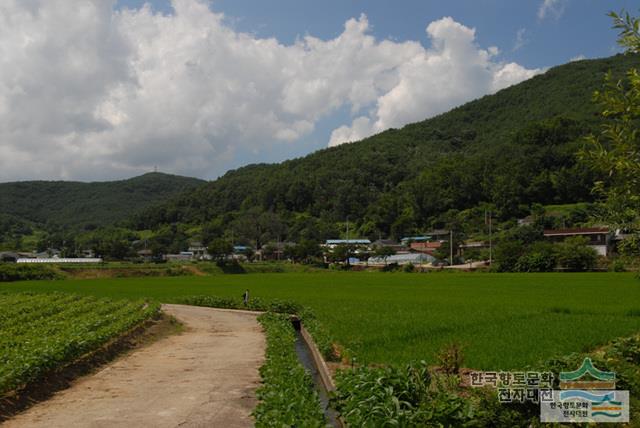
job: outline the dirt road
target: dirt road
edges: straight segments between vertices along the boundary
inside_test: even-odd
[[[59,392],[50,399],[36,405],[6,422],[3,427],[241,427],[254,425],[250,414],[256,403],[255,392],[260,380],[258,370],[263,362],[265,346],[264,336],[254,314],[178,305],[164,305],[163,310],[185,324],[185,331],[178,335],[169,336],[129,354],[93,374],[79,380],[69,389]]]

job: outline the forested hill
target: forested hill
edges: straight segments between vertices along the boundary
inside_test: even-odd
[[[638,55],[619,55],[605,59],[577,61],[553,68],[527,81],[474,101],[439,116],[396,130],[392,129],[358,142],[318,151],[305,157],[273,165],[252,165],[229,172],[221,178],[136,217],[132,226],[142,229],[173,223],[210,224],[214,234],[236,222],[253,224],[257,236],[269,228],[260,225],[259,216],[270,216],[268,223],[283,226],[289,239],[305,237],[320,239],[336,233],[336,223],[345,221],[347,215],[362,236],[403,235],[437,224],[447,210],[464,210],[484,204],[493,204],[498,215],[504,219],[526,213],[532,203],[567,203],[589,200],[594,177],[575,162],[575,154],[585,134],[599,129],[599,107],[592,102],[593,92],[602,88],[605,75],[610,70],[615,77],[622,77],[629,68],[640,67]]]
[[[31,181],[0,183],[0,221],[27,221],[48,229],[61,227],[72,230],[90,229],[111,224],[127,218],[141,210],[182,193],[196,188],[205,183],[201,180],[160,173],[149,173],[138,177],[119,181],[86,183],[80,182],[50,181]]]

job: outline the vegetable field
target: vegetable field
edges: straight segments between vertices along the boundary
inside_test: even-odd
[[[38,378],[44,374],[67,364],[88,353],[97,349],[113,338],[123,333],[158,312],[159,304],[147,304],[141,301],[119,301],[110,299],[59,293],[38,294],[20,293],[18,294],[0,294],[0,396]]]
[[[37,281],[0,285],[0,291],[63,291],[102,297],[135,299],[150,298],[163,302],[177,302],[186,296],[208,295],[236,299],[248,288],[252,298],[291,300],[312,309],[318,320],[336,341],[361,363],[401,364],[423,360],[433,364],[437,352],[452,343],[463,345],[466,367],[489,370],[521,368],[558,355],[587,351],[617,338],[640,332],[640,280],[633,274],[620,273],[550,274],[472,274],[423,273],[324,272],[320,273],[223,275],[204,277],[155,278],[130,278],[98,280]]]

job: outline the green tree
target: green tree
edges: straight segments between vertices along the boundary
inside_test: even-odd
[[[295,257],[298,261],[305,263],[309,263],[318,258],[322,256],[322,249],[316,241],[306,239],[302,239],[296,246],[294,251]]]
[[[553,271],[557,264],[557,254],[553,244],[548,242],[540,241],[531,245],[526,254],[519,257],[514,267],[514,270],[520,272],[548,272]]]
[[[640,75],[637,69],[633,68],[627,72],[626,79],[614,79],[611,73],[607,74],[603,91],[594,92],[594,100],[601,105],[602,110],[601,115],[605,121],[600,134],[587,136],[585,147],[579,153],[579,158],[594,170],[606,177],[595,183],[594,190],[606,200],[604,218],[608,223],[622,228],[637,230],[640,226],[640,139],[638,133],[638,127],[640,119]],[[640,36],[638,32],[640,21],[624,12],[619,15],[612,12],[608,15],[613,19],[614,27],[620,30],[618,42],[627,52],[637,54],[640,50]]]
[[[570,271],[584,271],[591,270],[596,266],[597,260],[597,251],[587,245],[588,241],[583,237],[577,236],[566,239],[564,242],[557,244],[558,258],[558,263],[564,268]]]
[[[619,242],[617,248],[618,252],[623,256],[632,257],[636,257],[640,256],[640,234],[634,234]]]
[[[330,257],[333,262],[340,262],[344,263],[348,266],[350,263],[349,259],[353,257],[355,253],[355,249],[353,245],[341,244],[335,247],[330,253]]]
[[[207,249],[210,256],[219,264],[223,264],[226,260],[229,255],[233,254],[234,249],[232,244],[228,240],[221,238],[217,238],[212,241],[209,245]]]
[[[387,264],[387,258],[393,255],[397,253],[396,252],[392,247],[388,246],[379,246],[377,247],[376,247],[374,252],[375,256],[382,258],[384,261],[386,267]]]

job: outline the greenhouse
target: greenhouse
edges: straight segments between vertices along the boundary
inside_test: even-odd
[[[433,262],[437,259],[431,255],[423,253],[409,253],[405,254],[399,254],[393,255],[386,257],[372,257],[368,259],[368,264],[373,265],[379,265],[390,264],[394,263],[399,265],[410,264],[418,265],[423,264],[428,264]]]

